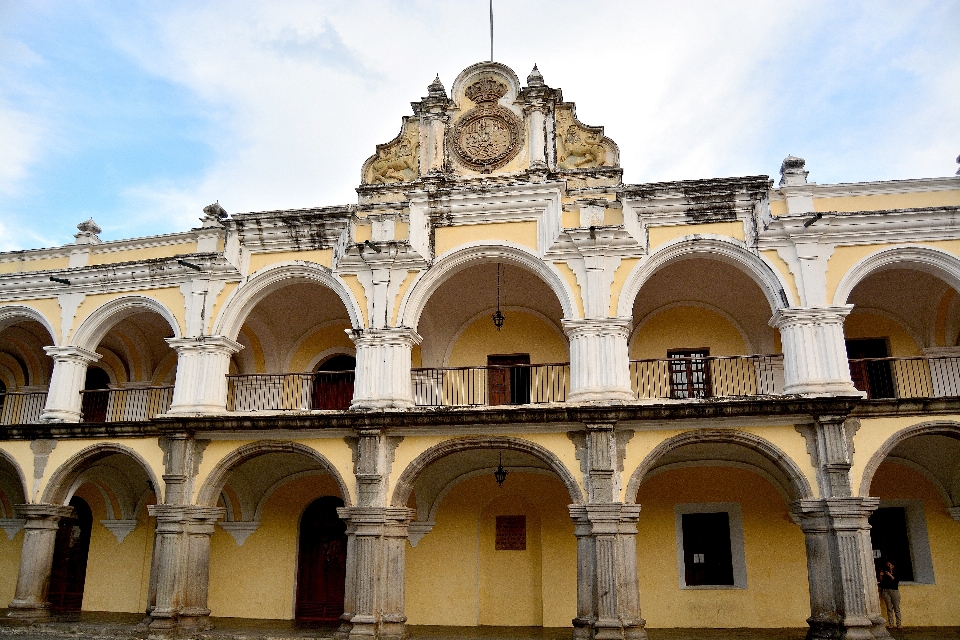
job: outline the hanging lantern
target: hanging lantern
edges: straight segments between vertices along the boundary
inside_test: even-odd
[[[499,463],[497,468],[494,474],[497,484],[502,487],[507,475],[508,475],[508,471],[503,467],[502,462],[502,450],[499,456]]]
[[[497,268],[498,268],[497,277],[497,309],[495,313],[492,317],[493,322],[497,330],[500,331],[505,321],[505,317],[501,311],[501,264],[498,263]]]

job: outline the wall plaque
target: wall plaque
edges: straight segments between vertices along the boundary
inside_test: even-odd
[[[514,550],[521,551],[526,550],[526,516],[520,515],[518,516],[496,516],[496,525],[495,550]]]

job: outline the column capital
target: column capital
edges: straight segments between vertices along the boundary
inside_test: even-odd
[[[834,497],[822,499],[803,499],[795,501],[790,505],[792,513],[800,518],[805,519],[829,518],[832,522],[831,527],[835,529],[844,528],[868,517],[878,508],[880,499],[875,497]]]
[[[95,352],[76,346],[68,345],[66,346],[49,346],[43,347],[45,353],[56,361],[64,361],[78,364],[87,365],[98,361],[103,357]]]
[[[184,353],[197,352],[216,353],[228,355],[232,355],[243,349],[243,345],[224,336],[200,336],[188,338],[168,338],[164,340],[180,355]]]
[[[157,518],[158,528],[161,523],[170,524],[213,524],[225,516],[225,509],[221,507],[213,507],[190,505],[178,505],[158,504],[156,505],[148,505],[148,512],[150,516]]]
[[[15,505],[16,512],[23,518],[26,519],[26,528],[57,528],[59,519],[72,517],[74,513],[73,507],[69,506],[40,503],[35,503],[31,504],[21,504]]]
[[[413,329],[405,327],[389,327],[387,328],[365,329],[349,329],[345,331],[357,347],[400,346],[412,347],[421,343],[422,337]]]
[[[953,506],[948,508],[948,512],[951,518],[960,523],[960,506]]]
[[[769,325],[775,328],[799,324],[831,324],[842,323],[846,317],[854,309],[853,304],[835,306],[817,307],[789,307],[778,309],[769,320]]]
[[[338,507],[337,511],[340,518],[348,523],[357,525],[394,524],[400,523],[409,524],[416,516],[416,510],[405,507]]]
[[[627,317],[610,317],[606,318],[562,319],[561,324],[567,336],[572,339],[587,335],[591,336],[614,335],[628,339],[633,325],[633,318]]]
[[[636,523],[638,522],[641,509],[641,505],[637,504],[617,503],[586,503],[568,505],[571,518],[579,525],[586,527],[579,535],[630,533],[636,533]],[[621,525],[633,526],[632,532],[622,530]]]

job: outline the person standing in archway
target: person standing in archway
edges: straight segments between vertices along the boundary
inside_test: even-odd
[[[897,630],[901,628],[901,619],[899,582],[894,573],[894,564],[888,561],[884,570],[880,573],[879,582],[880,592],[886,607],[887,627],[892,629],[895,616],[896,626]]]

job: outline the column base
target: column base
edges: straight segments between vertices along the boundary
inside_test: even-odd
[[[395,409],[409,409],[415,407],[415,403],[410,398],[373,398],[369,399],[355,399],[350,406],[350,410],[372,410]]]
[[[891,637],[884,624],[868,626],[848,627],[838,623],[814,622],[809,621],[810,627],[806,636],[806,640],[872,640],[876,638],[887,638]]]
[[[50,609],[50,603],[46,602],[29,602],[14,600],[8,606],[8,610],[7,617],[24,620],[37,620],[49,618],[51,614]]]
[[[77,423],[81,422],[81,415],[79,412],[75,412],[63,410],[45,410],[41,415],[39,419],[39,423]]]
[[[589,403],[620,404],[636,402],[637,398],[632,391],[618,388],[593,388],[591,389],[582,389],[569,393],[566,401],[569,403]]]
[[[853,396],[861,398],[866,398],[866,392],[858,390],[853,384],[847,381],[839,380],[827,380],[817,381],[805,380],[805,381],[785,386],[782,392],[786,395],[799,394],[807,396]]]

